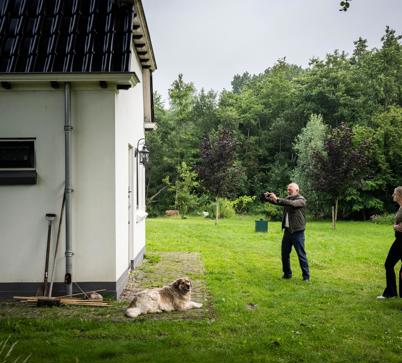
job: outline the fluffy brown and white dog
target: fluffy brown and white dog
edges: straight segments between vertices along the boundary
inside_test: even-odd
[[[191,301],[191,289],[192,285],[190,279],[183,277],[178,279],[169,285],[161,288],[149,289],[144,290],[136,294],[130,305],[125,312],[126,316],[132,318],[139,316],[140,314],[157,313],[167,311],[167,312],[176,310],[181,311],[197,308],[201,308],[202,304]]]

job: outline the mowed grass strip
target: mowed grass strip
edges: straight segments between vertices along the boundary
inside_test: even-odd
[[[311,271],[311,284],[303,283],[296,255],[292,252],[293,279],[282,280],[280,253],[281,230],[278,222],[269,223],[269,233],[254,233],[254,217],[238,217],[221,221],[216,226],[212,220],[194,217],[183,220],[176,218],[160,218],[147,220],[147,255],[157,255],[161,252],[199,252],[204,264],[206,284],[213,314],[202,320],[159,320],[143,318],[128,321],[96,320],[86,317],[84,307],[81,318],[38,318],[20,318],[3,314],[0,318],[0,340],[10,335],[19,342],[15,348],[16,353],[33,353],[30,362],[284,362],[401,362],[402,350],[402,299],[392,299],[388,301],[376,301],[375,297],[383,291],[385,280],[383,263],[393,238],[391,226],[375,225],[368,222],[338,222],[336,230],[332,230],[329,222],[309,222],[306,234],[306,245]],[[114,311],[110,314],[123,313],[121,308]]]

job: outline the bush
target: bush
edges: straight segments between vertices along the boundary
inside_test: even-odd
[[[211,204],[213,199],[212,199],[210,195],[206,194],[200,194],[198,197],[197,205],[196,210],[196,214],[200,215],[205,211],[209,211],[210,205]]]
[[[219,218],[230,218],[234,216],[235,215],[235,211],[232,205],[232,202],[225,198],[218,198],[219,206]],[[209,217],[212,218],[216,218],[216,202],[212,202],[209,206],[207,212],[209,213]]]
[[[282,207],[266,202],[259,202],[254,204],[250,210],[250,213],[257,215],[263,215],[265,219],[270,220],[274,220],[276,221],[281,220],[283,212]]]
[[[255,196],[249,196],[245,195],[239,197],[232,202],[233,208],[234,208],[236,213],[239,214],[244,214],[248,213],[254,202],[256,198]]]
[[[385,214],[383,215],[374,215],[370,217],[370,221],[377,224],[393,225],[395,221],[395,215],[393,214]]]

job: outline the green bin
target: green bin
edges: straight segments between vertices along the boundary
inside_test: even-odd
[[[255,232],[267,232],[268,230],[268,221],[266,220],[260,219],[255,221]]]

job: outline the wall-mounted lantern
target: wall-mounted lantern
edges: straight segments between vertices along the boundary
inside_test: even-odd
[[[138,167],[140,163],[145,166],[148,163],[149,159],[149,151],[146,146],[145,143],[145,138],[140,138],[137,143],[136,150],[135,148],[136,168],[136,193],[137,201],[136,199],[137,208],[138,210],[139,204],[139,178]],[[141,143],[141,147],[140,149],[140,145]]]
[[[142,138],[138,140],[136,149],[135,150],[135,156],[137,159],[137,164],[138,162],[140,163],[144,165],[145,165],[148,163],[149,159],[149,151],[146,146],[145,144],[145,140],[146,139]],[[142,145],[141,149],[139,148],[140,146],[140,142]]]

